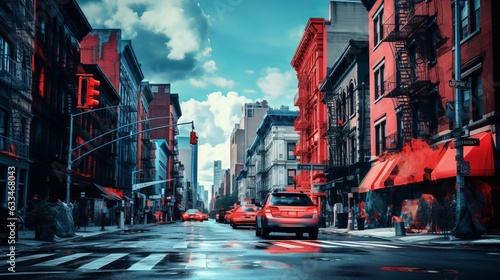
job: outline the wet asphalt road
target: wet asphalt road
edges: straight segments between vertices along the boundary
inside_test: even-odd
[[[500,260],[500,248],[478,247],[415,246],[370,238],[320,234],[318,240],[308,240],[307,234],[298,240],[293,234],[274,233],[266,240],[256,236],[254,229],[249,227],[233,229],[228,225],[209,220],[204,222],[181,222],[112,233],[65,242],[18,252],[16,256],[15,272],[8,271],[7,256],[2,256],[0,266],[0,278],[11,279],[111,279],[115,280],[144,279],[276,279],[296,280],[317,279],[488,279],[497,273]]]

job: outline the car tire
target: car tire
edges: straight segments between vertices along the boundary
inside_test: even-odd
[[[263,227],[261,230],[261,234],[262,238],[266,239],[269,238],[270,231],[268,231],[270,230]]]
[[[256,221],[255,231],[255,235],[260,237],[261,236],[261,232],[258,226],[258,225]]]
[[[233,223],[232,222],[231,226],[233,229],[237,229],[237,225]]]
[[[319,231],[318,229],[314,229],[314,230],[309,231],[308,236],[309,234],[309,239],[314,240],[316,240],[318,237]]]

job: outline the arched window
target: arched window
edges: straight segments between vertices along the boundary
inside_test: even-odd
[[[350,115],[354,115],[356,113],[355,110],[355,102],[354,85],[352,81],[349,85],[348,91],[349,99],[349,111]]]

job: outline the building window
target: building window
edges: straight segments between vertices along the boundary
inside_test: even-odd
[[[375,125],[375,132],[376,136],[375,143],[376,155],[379,155],[386,150],[386,121],[384,120]]]
[[[294,185],[294,178],[296,175],[296,169],[288,169],[287,172],[287,185]]]
[[[353,135],[351,135],[349,139],[350,153],[350,164],[353,164],[357,162],[356,159],[357,150],[356,143],[356,138],[354,133]]]
[[[429,35],[429,55],[428,60],[430,64],[435,64],[437,60],[437,26],[435,22],[430,26],[428,33]]]
[[[373,25],[374,31],[373,29],[374,39],[374,47],[378,45],[382,40],[384,35],[383,32],[383,8],[384,7],[380,8],[378,12],[374,15],[373,20]]]
[[[7,122],[7,115],[6,111],[2,110],[0,110],[0,136],[6,136],[6,134],[7,128],[6,130]]]
[[[480,0],[468,0],[465,2],[461,2],[460,7],[460,27],[461,33],[460,31],[461,39],[462,40],[479,29],[480,27]]]
[[[290,160],[294,160],[296,159],[296,155],[295,157],[294,151],[295,143],[287,143],[287,159]]]
[[[349,88],[349,111],[350,115],[354,115],[355,114],[354,103],[355,105],[355,100],[354,87],[353,83],[350,83]]]
[[[385,80],[385,64],[381,63],[375,70],[374,68],[375,93],[375,100],[376,100],[383,96],[385,92],[385,88],[384,84]]]
[[[464,101],[464,105],[462,120],[462,124],[464,125],[468,124],[470,120],[475,121],[480,120],[484,114],[484,103],[483,98],[481,76],[481,72],[477,71],[473,73],[468,77],[463,80],[468,80],[471,84],[471,89],[463,91]]]

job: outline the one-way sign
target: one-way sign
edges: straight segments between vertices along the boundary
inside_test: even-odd
[[[326,165],[318,164],[298,164],[297,167],[298,170],[324,170],[326,169]]]

